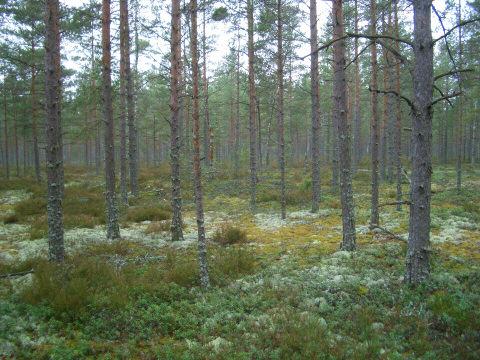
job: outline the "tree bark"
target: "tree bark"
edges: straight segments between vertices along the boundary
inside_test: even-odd
[[[375,227],[379,225],[379,217],[378,202],[379,192],[378,188],[379,174],[379,138],[378,115],[378,96],[376,91],[372,91],[371,94],[371,164],[372,169],[371,182],[371,212],[370,227]],[[377,49],[376,42],[372,40],[371,51],[371,69],[372,73],[371,80],[371,89],[378,89],[377,80]],[[370,0],[370,6],[371,20],[370,18],[371,35],[376,37],[376,0]]]
[[[118,221],[118,214],[115,189],[115,162],[114,139],[114,126],[111,81],[111,51],[110,28],[111,21],[110,4],[110,0],[102,0],[102,65],[103,109],[103,115],[105,127],[105,142],[104,146],[105,152],[105,169],[106,189],[105,193],[106,201],[106,211],[107,219],[106,223],[107,229],[107,239],[116,239],[120,237]]]
[[[432,165],[431,159],[432,117],[433,71],[433,46],[431,28],[431,0],[413,0],[414,18],[414,61],[413,80],[414,110],[412,118],[412,139],[413,151],[411,185],[411,199],[408,246],[407,253],[405,282],[412,284],[418,284],[427,278],[429,273],[430,214]]]
[[[257,146],[256,133],[256,110],[255,101],[256,97],[254,67],[254,41],[253,36],[254,28],[254,7],[253,0],[247,0],[248,41],[248,67],[249,75],[248,73],[249,85],[249,126],[250,148],[250,205],[252,212],[256,212],[256,195],[257,173],[257,167],[256,150]]]
[[[63,152],[61,118],[61,77],[60,54],[60,33],[59,24],[60,20],[58,0],[47,0],[45,3],[45,24],[46,28],[45,45],[45,95],[46,121],[45,125],[46,135],[46,162],[47,184],[47,207],[48,229],[49,260],[57,262],[63,262],[65,255],[64,244],[63,211],[62,207],[64,187]]]
[[[356,246],[355,223],[351,173],[351,161],[350,148],[351,144],[349,123],[347,117],[347,91],[345,71],[345,40],[339,40],[334,43],[333,48],[334,75],[333,82],[334,95],[333,100],[334,110],[333,115],[336,120],[339,149],[339,163],[342,211],[343,239],[342,237],[341,249],[348,251],[355,250]],[[333,35],[333,39],[341,39],[344,34],[344,24],[342,4],[342,0],[333,0],[333,20],[334,24]]]
[[[240,166],[240,109],[240,32],[237,28],[237,46],[236,69],[236,94],[235,117],[235,133],[234,166],[235,178],[238,178],[239,174]]]
[[[171,90],[170,102],[171,120],[171,147],[170,151],[171,169],[172,191],[172,198],[171,202],[173,215],[172,216],[171,229],[172,241],[183,240],[182,204],[181,195],[180,172],[180,134],[179,127],[181,106],[180,102],[181,88],[181,74],[182,70],[181,55],[181,19],[180,0],[172,0],[171,42],[171,82],[170,86]]]
[[[318,57],[318,52],[315,51],[318,47],[317,13],[317,0],[310,0],[310,41],[311,59],[310,66],[311,88],[311,104],[312,138],[311,142],[312,152],[312,212],[318,212],[319,208],[321,187],[320,178],[320,124],[319,101],[319,80]]]
[[[201,176],[200,154],[199,97],[199,73],[197,43],[197,0],[190,0],[191,22],[191,47],[192,70],[193,104],[192,112],[193,128],[193,149],[194,153],[193,160],[193,175],[195,195],[196,211],[198,234],[198,250],[200,277],[201,286],[206,289],[209,285],[209,276],[207,262],[207,252],[205,232],[204,221],[203,200]]]
[[[284,72],[283,43],[283,34],[282,1],[278,0],[277,3],[277,82],[278,90],[277,111],[278,133],[278,153],[280,173],[280,188],[281,216],[282,220],[286,218],[286,196],[285,173],[285,150],[284,127]]]
[[[15,100],[13,112],[14,128],[14,139],[15,155],[16,175],[18,177],[20,177],[19,155],[19,153],[18,134],[17,111],[17,102],[16,93],[14,96],[14,102]]]

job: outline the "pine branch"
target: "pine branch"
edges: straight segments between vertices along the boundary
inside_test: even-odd
[[[430,105],[431,107],[435,105],[437,103],[441,101],[450,99],[457,96],[461,95],[464,92],[459,91],[458,92],[450,93],[452,94],[447,94],[436,99],[432,101]]]
[[[404,95],[392,90],[385,90],[371,89],[370,85],[368,89],[368,90],[372,92],[373,91],[380,94],[392,94],[402,99],[409,105],[412,110],[415,110],[414,104],[413,103],[409,98]]]

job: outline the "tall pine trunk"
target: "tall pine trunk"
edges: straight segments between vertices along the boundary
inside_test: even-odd
[[[347,89],[345,71],[345,40],[343,39],[344,33],[344,24],[342,4],[342,0],[333,0],[333,38],[338,39],[333,45],[333,64],[334,68],[333,87],[333,104],[334,108],[333,115],[335,119],[337,133],[338,137],[339,155],[340,188],[341,194],[343,236],[341,246],[342,250],[353,251],[356,247],[355,223],[351,171],[351,160],[350,149],[351,145],[350,132],[350,128],[347,117]]]
[[[253,38],[254,26],[254,7],[253,0],[247,0],[248,42],[248,69],[249,91],[249,127],[250,153],[249,157],[250,163],[250,205],[252,212],[256,212],[256,195],[257,173],[257,163],[256,152],[257,148],[256,131],[256,108],[255,104],[256,94],[254,68],[254,42]]]
[[[115,189],[115,161],[114,138],[114,126],[112,96],[111,73],[111,51],[110,28],[111,21],[110,4],[110,0],[102,0],[102,84],[103,90],[103,115],[105,127],[104,141],[105,157],[105,183],[106,189],[105,193],[106,201],[106,213],[107,219],[106,223],[108,239],[115,239],[120,237],[118,221],[118,214]]]
[[[34,157],[34,165],[36,181],[41,182],[40,157],[38,139],[37,116],[37,105],[36,82],[36,67],[34,63],[31,67],[31,87],[30,91],[31,99],[31,106],[32,128],[33,147]],[[34,55],[35,51],[34,43],[32,41],[32,56]]]
[[[283,46],[283,31],[282,4],[281,0],[277,0],[277,83],[278,89],[277,112],[278,134],[278,154],[280,174],[281,214],[282,219],[286,219],[286,196],[285,173],[285,150],[284,127],[284,69]]]
[[[379,225],[379,211],[378,207],[379,189],[379,142],[378,109],[377,81],[377,48],[376,43],[374,40],[371,49],[371,69],[372,73],[371,78],[371,103],[371,166],[371,213],[370,226],[374,227]],[[376,37],[376,0],[370,0],[370,6],[371,20],[370,18],[371,35]]]
[[[125,25],[128,23],[127,0],[120,0],[120,109],[119,113],[120,121],[120,190],[122,202],[127,205],[128,201],[127,188],[127,153],[126,146],[127,148],[126,132],[127,112],[126,67],[126,57],[129,56],[126,46],[128,34],[128,27]]]
[[[355,74],[354,79],[355,83],[354,87],[355,91],[354,108],[354,160],[353,167],[354,173],[359,165],[361,159],[362,153],[361,126],[360,99],[360,62],[358,58],[359,55],[358,46],[359,39],[357,37],[354,39],[355,66]],[[359,1],[355,0],[355,33],[358,33],[359,29],[358,2]]]
[[[209,286],[209,276],[207,264],[207,255],[206,240],[204,222],[203,200],[201,176],[200,153],[200,147],[199,90],[199,74],[197,40],[197,0],[190,0],[191,22],[191,48],[193,100],[192,114],[193,126],[193,177],[195,196],[198,237],[198,253],[200,273],[200,280],[201,286],[205,288]]]
[[[207,51],[206,46],[206,5],[205,0],[203,0],[202,4],[203,8],[203,20],[202,25],[203,29],[202,36],[202,58],[203,62],[202,67],[202,86],[204,102],[204,115],[203,138],[204,142],[203,146],[205,162],[206,166],[211,166],[213,157],[213,148],[211,145],[211,131],[212,131],[210,123],[209,107],[208,98],[208,86],[206,56]]]
[[[463,141],[463,97],[461,94],[459,97],[458,113],[458,117],[455,123],[456,133],[456,189],[458,193],[461,191],[462,183],[462,169]],[[462,32],[462,28],[460,25],[458,29],[459,53],[459,68],[462,69],[463,63],[463,53]],[[458,23],[461,24],[461,0],[459,0],[458,7]],[[461,92],[463,87],[462,79],[462,75],[460,72],[458,75],[459,88]]]
[[[414,61],[413,78],[414,110],[412,116],[412,152],[411,197],[408,246],[407,253],[405,282],[413,284],[421,282],[427,278],[429,274],[430,213],[432,164],[431,159],[432,121],[433,66],[433,47],[431,27],[431,12],[432,0],[413,0],[414,18]]]
[[[5,165],[6,177],[8,180],[10,176],[9,163],[9,150],[8,135],[8,131],[7,110],[7,97],[6,92],[7,94],[6,85],[6,81],[4,80],[3,98],[4,102],[4,134],[5,152],[4,157],[5,155]]]
[[[125,0],[125,7],[124,9],[126,21],[124,25],[125,38],[125,42],[124,46],[125,50],[125,69],[127,93],[128,123],[128,154],[129,162],[130,184],[130,189],[134,197],[138,196],[138,137],[135,116],[134,80],[131,69],[130,54],[130,37],[128,9],[128,0]],[[136,31],[135,33],[136,44],[138,41]],[[136,46],[136,58],[138,58],[137,50]]]
[[[310,0],[310,43],[311,57],[310,66],[311,88],[311,104],[312,138],[311,142],[312,152],[312,212],[317,212],[319,209],[321,185],[320,178],[320,125],[319,102],[319,77],[317,44],[318,40],[317,19],[317,0]]]
[[[180,0],[172,0],[171,43],[171,82],[170,86],[171,90],[170,102],[171,120],[171,147],[170,151],[171,169],[172,191],[172,198],[171,203],[173,212],[171,226],[172,241],[183,240],[182,221],[182,207],[180,177],[180,131],[179,127],[181,107],[180,99],[181,91],[181,73],[182,69],[181,56],[181,17]]]
[[[402,208],[401,204],[403,195],[402,192],[402,171],[401,156],[402,138],[401,127],[402,123],[401,100],[400,98],[396,97],[395,102],[395,141],[395,157],[394,164],[395,162],[396,192],[396,199],[397,203],[396,208],[400,212]],[[397,93],[400,93],[400,62],[395,58],[395,89]],[[395,36],[399,38],[398,9],[398,0],[395,0],[394,7],[394,16]],[[399,43],[395,41],[395,47],[398,53],[399,51]]]
[[[45,3],[45,24],[46,28],[45,45],[45,97],[46,119],[45,125],[46,135],[46,162],[47,184],[47,209],[49,257],[51,261],[62,262],[65,256],[64,245],[63,212],[62,206],[64,186],[63,151],[61,117],[61,78],[60,55],[60,33],[59,24],[60,20],[58,0],[47,0]]]

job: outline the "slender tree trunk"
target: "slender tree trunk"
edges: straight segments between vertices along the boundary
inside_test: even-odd
[[[396,185],[396,198],[397,204],[396,208],[398,212],[402,210],[401,202],[403,197],[402,190],[402,166],[401,162],[402,132],[401,126],[402,124],[401,99],[397,97],[394,99],[395,105],[395,155]],[[395,58],[395,89],[397,93],[400,93],[400,62]],[[394,5],[394,16],[395,36],[399,38],[398,11],[398,0],[395,0]],[[400,50],[398,42],[395,42],[395,47],[398,52]]]
[[[34,163],[35,175],[37,183],[41,181],[40,158],[38,140],[37,117],[37,108],[36,85],[36,66],[32,64],[31,69],[31,97],[32,135],[33,141]],[[32,57],[35,52],[35,48],[32,42]]]
[[[277,3],[277,76],[278,90],[277,111],[278,133],[278,153],[280,173],[281,213],[281,218],[286,219],[286,196],[285,173],[285,150],[284,127],[284,77],[283,35],[282,1],[278,0]]]
[[[411,180],[411,199],[408,246],[407,253],[405,282],[413,284],[421,282],[427,278],[429,274],[430,213],[432,164],[431,159],[432,120],[433,66],[433,46],[431,28],[431,0],[413,0],[414,22],[414,61],[413,80],[414,108],[412,123],[413,156]]]
[[[257,143],[258,149],[257,147],[258,161],[258,169],[261,170],[262,166],[262,135],[261,131],[262,127],[261,117],[260,106],[260,100],[257,96],[255,99],[257,115],[258,123],[257,130],[258,128],[258,139]]]
[[[120,117],[120,190],[122,202],[128,205],[127,184],[127,152],[126,148],[127,146],[126,134],[127,112],[127,100],[126,67],[126,57],[130,55],[126,47],[128,34],[128,26],[125,26],[128,22],[127,0],[120,0],[120,109],[119,113]]]
[[[320,132],[319,93],[319,80],[318,57],[318,51],[315,50],[318,48],[317,14],[317,0],[310,0],[310,49],[312,54],[311,57],[310,69],[311,85],[311,104],[312,138],[311,142],[312,152],[312,212],[318,212],[319,209],[321,185],[320,178]]]
[[[15,100],[13,112],[14,128],[14,137],[15,155],[16,175],[18,177],[20,177],[19,155],[18,135],[17,110],[17,98],[15,94],[14,102]]]
[[[239,174],[240,164],[240,107],[240,33],[238,28],[237,30],[237,49],[236,72],[236,105],[235,112],[235,133],[234,166],[235,178],[238,178]]]
[[[360,102],[360,66],[358,46],[359,39],[355,37],[354,41],[355,53],[355,81],[354,118],[354,149],[355,147],[354,156],[353,171],[355,172],[359,165],[362,155],[361,123]],[[358,0],[355,0],[355,33],[359,32]]]
[[[207,252],[205,232],[204,222],[203,199],[201,177],[200,152],[199,99],[199,76],[197,44],[197,0],[190,0],[191,22],[191,47],[192,68],[193,102],[192,116],[193,120],[193,148],[194,152],[193,163],[193,175],[195,195],[196,211],[198,234],[198,250],[200,273],[200,282],[202,287],[207,288],[209,285],[209,276],[207,262]]]
[[[250,204],[252,212],[256,212],[256,194],[257,174],[256,141],[256,110],[255,101],[256,97],[254,67],[254,42],[253,38],[254,26],[254,7],[253,0],[247,0],[248,39],[248,48],[249,90],[249,124],[250,146]]]
[[[107,239],[115,239],[120,237],[118,221],[118,213],[116,201],[115,184],[115,162],[114,139],[114,126],[111,83],[111,51],[110,28],[111,21],[110,18],[110,0],[102,0],[102,48],[103,50],[102,57],[103,114],[105,126],[105,166],[106,186],[105,197],[106,195],[107,235]]]
[[[45,24],[46,28],[45,47],[45,93],[46,115],[46,143],[47,201],[48,233],[49,255],[50,261],[63,262],[65,254],[64,247],[63,211],[62,206],[64,187],[63,152],[61,118],[61,77],[60,54],[60,31],[59,27],[60,17],[58,0],[47,0],[45,4]]]
[[[7,109],[7,105],[6,86],[6,82],[4,81],[4,112],[4,135],[5,151],[4,155],[5,157],[5,163],[6,177],[8,180],[10,176],[9,163],[9,151],[8,134],[8,130]]]
[[[204,145],[203,143],[204,151],[205,163],[208,167],[212,165],[212,157],[213,153],[211,145],[211,140],[210,135],[212,130],[210,124],[209,108],[208,99],[208,83],[207,74],[206,55],[207,51],[206,46],[206,19],[205,15],[206,11],[206,7],[205,0],[202,1],[203,9],[203,21],[202,25],[203,29],[202,36],[202,55],[203,59],[202,74],[202,86],[204,101],[204,125],[203,130],[204,134]]]
[[[379,225],[379,208],[378,210],[379,186],[378,182],[379,180],[379,138],[378,115],[378,99],[376,91],[371,91],[371,159],[372,163],[371,196],[371,213],[370,226],[374,227]],[[377,90],[377,49],[376,43],[374,40],[371,49],[371,68],[372,72],[371,79],[371,89]],[[370,9],[371,17],[370,22],[372,36],[376,36],[376,0],[370,0]]]
[[[171,147],[170,151],[171,165],[172,195],[171,206],[172,204],[172,218],[171,227],[172,241],[183,240],[182,204],[181,195],[180,172],[180,134],[179,127],[181,106],[180,102],[181,90],[181,74],[182,70],[181,55],[181,17],[180,0],[172,0],[171,42],[171,82],[170,86],[171,90],[170,102],[171,118]]]
[[[125,0],[124,11],[124,16],[126,20],[124,25],[125,41],[124,47],[125,49],[125,67],[126,83],[127,97],[128,119],[128,151],[130,180],[130,188],[131,192],[134,197],[138,196],[138,152],[137,148],[138,138],[135,117],[135,105],[134,82],[134,78],[132,74],[130,63],[130,36],[128,16],[128,0]],[[138,35],[135,30],[135,34],[136,44],[138,41]],[[136,59],[138,59],[138,46],[136,46]],[[138,60],[134,63],[136,64]]]
[[[339,163],[342,211],[343,237],[341,247],[344,250],[351,251],[356,249],[355,221],[351,173],[351,159],[350,150],[351,144],[349,123],[347,117],[347,89],[345,73],[345,40],[337,40],[333,45],[333,50],[334,72],[333,85],[334,93],[333,100],[334,110],[333,115],[336,119],[339,148]],[[344,35],[344,24],[342,4],[342,0],[333,0],[333,20],[334,24],[333,35],[333,39],[341,39]]]
[[[457,131],[456,132],[456,188],[458,194],[461,191],[462,183],[462,163],[463,135],[463,97],[461,94],[459,97],[458,113],[458,117],[455,123]],[[463,65],[463,55],[462,32],[462,28],[460,25],[458,29],[459,49],[459,68],[461,69]],[[462,22],[461,21],[461,0],[459,0],[458,5],[458,23]],[[461,92],[463,87],[462,78],[461,72],[458,76],[459,88]]]

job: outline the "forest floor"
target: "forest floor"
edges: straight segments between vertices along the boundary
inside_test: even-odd
[[[381,206],[381,226],[397,236],[369,229],[370,178],[368,169],[360,169],[354,179],[358,250],[353,253],[338,251],[341,238],[341,216],[339,196],[331,192],[329,178],[323,182],[321,210],[316,215],[309,212],[311,190],[307,172],[302,167],[288,172],[288,218],[282,221],[279,214],[278,177],[276,170],[259,174],[258,212],[251,216],[248,204],[248,175],[233,180],[228,171],[207,173],[204,180],[207,237],[209,241],[209,268],[212,285],[206,292],[199,289],[196,247],[196,221],[191,187],[182,188],[185,212],[184,242],[169,242],[169,169],[163,166],[141,171],[139,198],[131,200],[130,208],[121,207],[121,240],[110,242],[105,239],[102,178],[80,168],[68,168],[66,172],[65,215],[67,263],[62,267],[46,262],[47,247],[44,188],[29,180],[1,181],[0,186],[0,274],[34,271],[26,275],[0,279],[0,358],[57,359],[99,358],[218,359],[476,359],[480,358],[480,170],[467,168],[464,173],[464,187],[459,195],[455,189],[455,173],[452,167],[435,167],[433,176],[431,264],[432,276],[424,285],[412,289],[403,283],[404,263],[408,225],[408,207],[396,212],[394,206]],[[381,203],[395,202],[395,185],[386,182],[381,187]]]

